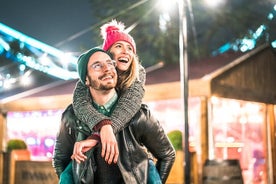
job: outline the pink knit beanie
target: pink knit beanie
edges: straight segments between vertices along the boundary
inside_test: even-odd
[[[110,49],[110,48],[115,42],[120,41],[125,41],[129,43],[132,47],[133,48],[133,52],[136,53],[136,45],[134,40],[131,35],[130,35],[125,31],[125,27],[123,23],[121,22],[117,22],[116,20],[112,20],[112,21],[101,26],[101,35],[103,38],[104,40],[102,49],[106,51]]]

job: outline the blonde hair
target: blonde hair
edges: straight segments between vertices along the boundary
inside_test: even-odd
[[[139,60],[137,55],[136,54],[133,58],[133,59],[129,68],[128,69],[128,70],[118,74],[118,76],[117,89],[122,92],[126,90],[133,84],[136,79],[139,80]]]

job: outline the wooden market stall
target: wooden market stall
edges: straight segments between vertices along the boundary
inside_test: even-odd
[[[202,104],[206,105],[207,112],[202,112],[205,114],[210,114],[211,109],[207,105],[211,103],[211,97],[218,97],[255,102],[259,102],[265,104],[264,121],[266,125],[266,133],[267,147],[263,149],[268,150],[266,163],[268,170],[267,183],[274,183],[276,180],[276,176],[273,172],[276,168],[275,139],[275,115],[276,93],[276,54],[274,49],[267,45],[258,48],[239,57],[223,67],[198,79],[190,81],[190,96],[204,96]],[[203,150],[202,161],[213,156],[210,154],[211,147],[205,148],[203,145],[202,150]],[[203,136],[203,144],[208,139],[208,147],[212,141],[207,136],[206,135],[205,139]],[[210,122],[205,122],[209,125],[205,128],[210,126]],[[209,118],[203,118],[204,122]],[[211,133],[209,131],[205,130],[205,132]]]
[[[210,150],[212,147],[208,128],[210,123],[210,101],[212,96],[241,100],[264,103],[266,107],[266,122],[269,127],[267,140],[270,148],[267,156],[268,160],[268,165],[269,181],[276,181],[276,175],[271,171],[276,170],[275,131],[274,105],[276,101],[276,55],[274,50],[268,45],[264,45],[254,50],[243,54],[224,55],[215,61],[214,60],[191,63],[189,70],[189,97],[199,97],[201,102],[200,117],[200,146],[201,153],[197,155],[199,159],[197,173],[201,178],[204,162],[212,156]],[[76,81],[71,81],[64,84],[27,97],[8,101],[0,104],[0,146],[3,150],[3,140],[5,133],[5,113],[11,111],[28,111],[50,109],[63,109],[71,102],[73,89]],[[144,100],[146,102],[174,99],[181,99],[181,87],[179,67],[175,67],[171,69],[164,67],[159,70],[153,71],[147,75],[146,94]],[[3,171],[3,156],[1,156],[0,163],[0,170]],[[2,177],[3,172],[0,172],[0,180]],[[194,183],[201,183],[200,179]]]
[[[264,122],[266,129],[264,133],[266,135],[267,147],[263,148],[268,151],[267,155],[266,166],[268,174],[266,182],[271,183],[276,182],[276,174],[273,172],[276,168],[275,139],[275,114],[276,92],[276,51],[268,45],[264,45],[254,50],[235,57],[227,56],[216,60],[193,63],[190,64],[189,73],[189,98],[194,97],[200,97],[201,101],[200,136],[200,145],[202,154],[198,155],[199,157],[198,175],[202,176],[203,165],[206,160],[210,159],[215,159],[212,150],[214,146],[212,141],[213,135],[210,135],[211,119],[212,108],[211,103],[212,97],[218,97],[252,102],[256,102],[264,104]],[[158,84],[148,86],[147,94],[155,100],[159,99],[175,97],[180,97],[181,84],[174,82]],[[162,79],[167,78],[164,71],[156,71]],[[165,89],[170,89],[167,95],[164,94],[166,90],[158,91],[159,87]]]

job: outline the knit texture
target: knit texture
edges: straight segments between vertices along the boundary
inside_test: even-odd
[[[139,79],[136,79],[134,83],[123,93],[121,95],[115,108],[110,117],[108,117],[100,113],[93,107],[92,103],[92,99],[89,92],[88,88],[79,81],[77,83],[74,91],[73,98],[73,106],[74,112],[78,119],[79,119],[83,122],[88,125],[92,132],[94,131],[93,128],[99,123],[104,120],[108,119],[112,121],[111,125],[113,129],[114,133],[116,133],[128,125],[127,124],[138,111],[140,108],[145,91],[144,88],[145,83],[146,75],[145,69],[139,64]]]
[[[131,35],[127,33],[125,29],[125,25],[121,22],[117,22],[116,20],[112,20],[112,21],[105,24],[100,28],[101,30],[101,35],[104,40],[102,49],[106,51],[110,49],[110,48],[115,42],[119,41],[123,41],[128,42],[131,46],[133,50],[134,53],[136,53],[136,45],[134,40]]]
[[[103,120],[96,125],[94,127],[95,132],[96,131],[100,131],[101,128],[105,125],[111,125],[112,123],[112,121],[107,119],[106,119],[104,120]]]

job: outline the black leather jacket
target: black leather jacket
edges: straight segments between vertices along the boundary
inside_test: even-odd
[[[142,105],[140,111],[136,114],[127,127],[116,135],[119,148],[119,156],[118,165],[125,181],[125,183],[142,184],[146,184],[148,175],[148,155],[145,151],[145,147],[157,159],[156,166],[161,178],[163,184],[165,183],[175,159],[175,151],[163,129],[157,120],[152,115],[146,105]],[[71,160],[70,157],[73,151],[74,143],[76,139],[76,131],[79,121],[74,114],[71,104],[65,111],[62,116],[62,118],[60,130],[57,136],[53,160],[53,165],[59,177],[61,173],[66,167]]]

